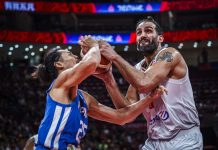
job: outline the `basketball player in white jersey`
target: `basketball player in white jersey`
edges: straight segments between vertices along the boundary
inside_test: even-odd
[[[141,21],[137,24],[136,31],[137,50],[144,54],[144,59],[138,63],[135,67],[132,66],[114,51],[112,47],[107,43],[103,44],[101,50],[101,54],[113,62],[123,76],[130,84],[125,99],[120,92],[111,72],[111,71],[103,75],[98,75],[97,77],[103,80],[116,108],[122,108],[135,102],[146,96],[148,94],[159,85],[166,87],[168,94],[163,94],[158,100],[151,103],[150,106],[145,108],[143,113],[145,118],[147,121],[147,130],[148,138],[142,148],[144,150],[191,150],[195,149],[199,150],[203,150],[203,144],[202,135],[199,128],[200,124],[195,104],[193,97],[193,93],[189,77],[187,64],[181,54],[175,49],[171,47],[164,48],[160,45],[164,40],[161,29],[157,22],[150,17]]]

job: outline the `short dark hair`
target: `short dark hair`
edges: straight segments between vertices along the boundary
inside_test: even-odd
[[[162,35],[163,33],[162,28],[160,26],[151,16],[147,16],[147,18],[145,19],[143,19],[137,22],[136,27],[136,29],[139,25],[140,24],[143,22],[151,22],[155,24],[156,28],[155,29],[158,34],[158,35]]]
[[[48,51],[44,56],[44,61],[43,63],[38,65],[36,68],[34,73],[32,74],[33,78],[38,78],[44,81],[48,81],[53,80],[57,77],[58,73],[56,67],[55,69],[54,63],[58,61],[60,59],[61,55],[61,53],[59,52],[57,52],[63,48],[53,48],[49,50]]]

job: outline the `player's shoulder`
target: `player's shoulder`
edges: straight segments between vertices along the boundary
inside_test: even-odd
[[[163,55],[168,57],[177,58],[182,57],[181,53],[176,49],[173,47],[168,47],[166,48],[165,48],[161,51],[159,55],[162,56],[163,56]]]
[[[175,64],[177,64],[182,58],[182,56],[178,50],[172,47],[169,47],[162,49],[159,53],[156,58],[156,62],[157,60],[158,62],[166,64],[171,66],[175,66]]]
[[[171,52],[173,54],[180,54],[180,52],[176,49],[173,47],[167,47],[163,49],[162,53],[167,52]]]

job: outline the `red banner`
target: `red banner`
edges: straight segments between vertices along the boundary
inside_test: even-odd
[[[178,1],[173,0],[175,1],[163,1],[161,4],[160,12],[161,11],[172,11],[177,10],[181,11],[188,10],[203,10],[207,9],[218,8],[218,0],[184,0],[186,1],[182,0],[176,0]]]
[[[0,10],[9,11],[20,11],[39,12],[46,12],[48,13],[52,12],[67,13],[71,12],[78,13],[94,13],[96,12],[95,5],[94,3],[72,3],[54,2],[27,2],[1,1],[0,4]]]
[[[35,9],[39,12],[61,12],[65,13],[69,12],[80,13],[94,13],[96,12],[94,3],[64,3],[58,2],[60,3],[54,2],[56,3],[52,2],[47,2],[46,5],[42,3],[45,3],[43,2],[35,2]]]
[[[180,31],[168,32],[164,32],[164,35],[165,41],[172,42],[188,41],[203,40],[213,40],[218,39],[218,28],[214,29],[210,29],[200,30],[190,30]]]
[[[13,31],[3,30],[5,31],[0,31],[0,41],[13,42],[22,42],[39,43],[54,43],[63,44],[67,44],[67,42],[66,38],[65,33],[59,32],[60,33],[43,32],[23,32]]]
[[[0,30],[0,41],[9,42],[22,42],[41,43],[51,43],[68,44],[71,42],[67,40],[67,36],[65,33],[61,32],[23,32],[4,30]],[[196,30],[194,30],[176,31],[172,32],[164,32],[164,37],[166,42],[176,42],[189,41],[193,41],[200,40],[198,41],[205,40],[214,40],[218,39],[218,28],[214,29]],[[133,31],[130,35],[131,43],[135,43],[136,35]],[[128,43],[122,43],[125,44],[129,44],[129,40]]]
[[[104,8],[107,7],[103,5],[107,4],[111,4],[111,6],[113,6],[117,4],[115,3],[98,3],[100,4],[94,3],[74,3],[58,2],[38,1],[18,0],[12,0],[14,1],[8,0],[1,0],[0,3],[0,11],[19,11],[40,12],[45,12],[49,13],[53,12],[60,13],[67,13],[71,12],[76,13],[103,13],[102,10],[106,11],[106,13],[110,13],[109,8]],[[159,5],[157,9],[158,12],[163,11],[173,11],[202,10],[218,8],[218,0],[185,0],[187,1],[182,0],[178,0],[176,1],[163,1],[157,4],[159,4]],[[100,8],[97,9],[97,5],[100,5]],[[135,3],[129,3],[129,5],[133,4]],[[143,3],[136,3],[139,4],[145,4]],[[151,6],[153,5],[148,5]],[[129,11],[124,11],[127,12]],[[130,12],[133,13],[135,12]]]

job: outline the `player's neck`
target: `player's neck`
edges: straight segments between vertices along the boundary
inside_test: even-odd
[[[153,52],[155,53],[152,53],[152,54],[148,56],[144,56],[145,59],[147,63],[148,64],[152,63],[151,62],[161,49],[162,49],[160,45],[156,51]]]

